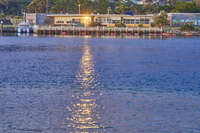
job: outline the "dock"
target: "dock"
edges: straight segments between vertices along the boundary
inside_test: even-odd
[[[141,27],[83,27],[55,26],[34,26],[33,29],[31,29],[29,33],[33,33],[39,35],[66,35],[85,36],[138,36],[143,35],[164,36],[168,37],[173,36],[200,36],[200,32],[185,32],[175,29],[172,28],[164,29],[156,27],[151,27],[147,28]],[[4,26],[0,25],[0,33],[17,33],[19,32],[17,26],[10,25],[8,26]],[[23,32],[21,33],[27,33],[25,32],[21,31]]]
[[[103,36],[109,36],[126,35],[130,36],[133,35],[152,34],[161,34],[163,33],[163,29],[159,28],[143,28],[135,27],[137,28],[129,27],[93,27],[57,27],[53,27],[39,26],[34,28],[34,32],[35,34],[44,35],[84,35],[82,36],[86,35]]]

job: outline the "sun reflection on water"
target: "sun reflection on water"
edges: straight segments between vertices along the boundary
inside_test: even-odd
[[[68,127],[73,129],[75,132],[80,133],[99,133],[99,129],[103,129],[98,122],[99,119],[100,121],[100,115],[97,108],[98,108],[97,99],[99,95],[97,86],[98,88],[97,76],[95,72],[94,64],[92,56],[90,49],[90,47],[88,44],[87,39],[85,39],[85,43],[83,47],[83,53],[80,62],[79,70],[77,74],[77,80],[80,85],[80,90],[77,91],[72,97],[72,102],[68,110],[69,111],[71,115],[70,116],[67,120],[68,120]]]
[[[77,77],[78,83],[80,84],[80,88],[87,89],[85,88],[90,89],[92,88],[96,89],[99,83],[98,83],[97,79],[97,75],[95,71],[93,58],[90,47],[87,43],[87,38],[85,41],[85,45],[83,47],[83,54],[81,59],[80,62],[79,70],[76,77]]]

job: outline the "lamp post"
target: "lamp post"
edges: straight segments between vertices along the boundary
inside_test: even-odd
[[[80,4],[78,5],[79,9],[79,15],[80,13],[80,7],[81,5]]]
[[[49,2],[50,1],[46,0],[46,13],[48,13],[49,3]]]
[[[107,10],[108,16],[110,14],[111,8],[112,7],[108,7]]]
[[[0,23],[1,23],[1,33],[3,33],[3,19]]]

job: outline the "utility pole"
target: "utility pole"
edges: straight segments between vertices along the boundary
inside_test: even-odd
[[[3,33],[3,22],[4,24],[3,19],[0,23],[1,23],[1,33]]]
[[[26,10],[24,10],[24,20],[26,24]]]
[[[49,3],[49,2],[50,1],[46,0],[46,13],[48,13]]]
[[[108,7],[107,10],[108,16],[110,14],[111,8],[112,7]]]
[[[79,3],[78,7],[79,5],[79,16],[80,14],[80,7],[81,5]]]

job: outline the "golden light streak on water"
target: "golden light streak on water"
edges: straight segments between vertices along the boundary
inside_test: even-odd
[[[100,128],[99,124],[98,123],[98,119],[100,119],[100,116],[96,108],[98,106],[96,102],[97,100],[96,98],[99,94],[91,90],[98,89],[94,87],[96,87],[98,82],[97,81],[95,72],[93,59],[92,54],[90,50],[90,46],[88,44],[87,39],[85,39],[85,43],[83,47],[83,54],[81,59],[80,62],[79,70],[77,74],[77,80],[80,84],[80,86],[81,90],[72,97],[74,102],[70,104],[73,105],[67,109],[71,112],[71,116],[72,117],[68,118],[69,123],[68,126],[69,127],[73,128],[75,132],[80,132],[87,131],[84,133],[99,133],[96,130]]]
[[[87,88],[93,85],[95,83],[93,82],[95,79],[94,65],[93,63],[92,54],[91,54],[89,46],[86,43],[83,47],[83,53],[80,63],[80,67],[77,77],[78,80],[81,85],[81,88]]]

